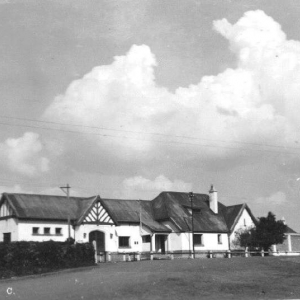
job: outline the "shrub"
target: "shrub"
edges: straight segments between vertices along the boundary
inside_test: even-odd
[[[83,266],[89,266],[94,264],[94,250],[92,245],[87,243],[85,244],[72,244],[69,242],[56,242],[52,241],[42,242],[27,242],[23,241],[21,242],[14,242],[6,244],[0,242],[0,278],[7,277],[24,275],[40,273],[52,271],[59,269]]]

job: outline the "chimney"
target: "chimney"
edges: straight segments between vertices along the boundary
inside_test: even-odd
[[[211,188],[209,192],[209,206],[212,211],[216,214],[218,214],[218,200],[217,191],[215,190],[213,185],[211,185]]]
[[[284,225],[287,225],[286,221],[284,217],[282,217],[281,220]]]

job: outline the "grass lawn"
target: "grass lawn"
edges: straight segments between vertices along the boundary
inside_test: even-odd
[[[279,258],[275,257],[252,257],[250,258],[214,259],[185,259],[170,261],[150,261],[119,263],[110,263],[102,264],[97,267],[79,271],[65,272],[44,276],[40,276],[11,280],[0,281],[0,299],[28,299],[32,300],[77,299],[174,299],[294,299],[300,299],[300,257]],[[9,296],[8,292],[12,292]]]

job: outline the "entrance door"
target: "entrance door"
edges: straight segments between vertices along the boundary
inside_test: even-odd
[[[160,253],[164,254],[166,249],[165,244],[166,244],[167,236],[165,235],[157,235],[156,234],[155,239],[156,252],[160,252]]]
[[[97,230],[89,233],[89,242],[91,243],[96,240],[97,250],[98,253],[106,251],[105,250],[105,234],[102,232]]]

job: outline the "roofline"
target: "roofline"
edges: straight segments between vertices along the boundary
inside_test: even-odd
[[[234,229],[234,228],[236,225],[241,216],[244,209],[246,209],[255,225],[257,225],[257,220],[252,213],[250,209],[246,203],[243,203],[241,208],[234,221],[231,227],[230,229],[229,227],[229,232],[232,233]],[[239,206],[237,205],[232,205],[235,206]]]
[[[0,207],[2,206],[6,199],[8,203],[9,204],[13,211],[13,214],[17,217],[15,218],[19,218],[19,216],[16,208],[10,198],[9,199],[9,194],[4,192],[2,195],[0,203]]]
[[[21,221],[25,220],[32,221],[56,221],[65,222],[67,225],[68,221],[67,218],[61,219],[63,218],[44,218],[38,217],[40,218],[30,217],[15,217],[19,220],[23,220]],[[76,218],[75,220],[74,218],[70,220],[71,222],[76,223]],[[73,225],[75,224],[70,224]]]
[[[95,197],[92,203],[85,211],[77,220],[76,225],[81,225],[81,224],[83,221],[85,217],[92,209],[94,205],[98,198],[100,199],[100,196],[98,195],[96,196]]]
[[[14,215],[8,215],[10,216],[6,216],[0,217],[0,221],[5,220],[12,219],[16,219],[18,218]]]
[[[109,208],[106,204],[104,199],[102,199],[99,195],[99,200],[102,205],[105,209],[115,224],[115,225],[119,225],[119,221],[117,220],[116,219]],[[106,200],[110,200],[112,199],[108,199]]]

